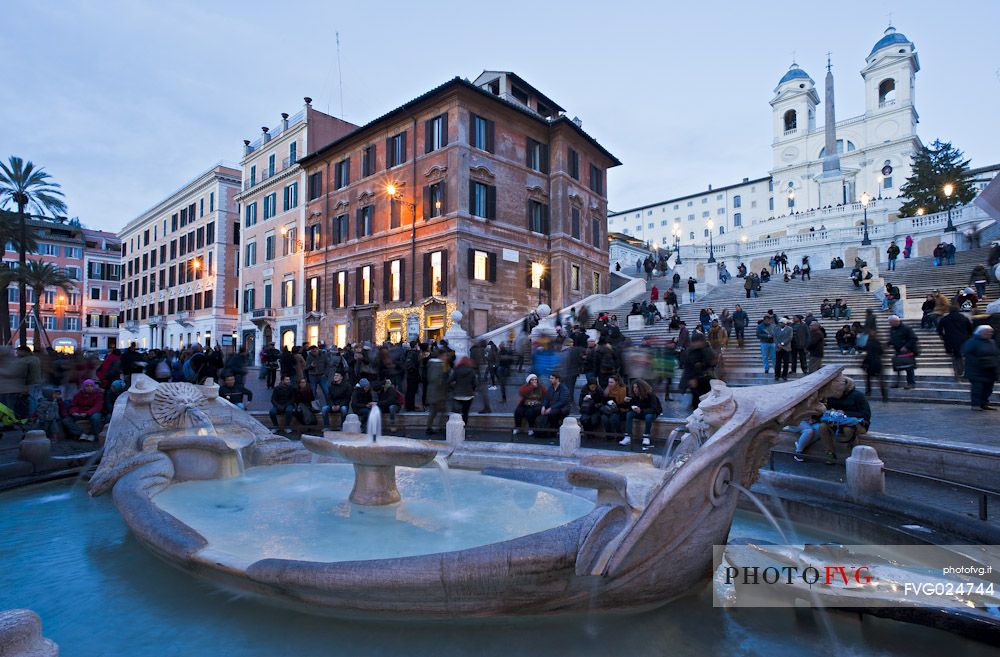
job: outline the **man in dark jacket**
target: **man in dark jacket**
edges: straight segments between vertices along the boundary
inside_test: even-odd
[[[742,308],[738,303],[732,316],[733,322],[733,327],[736,335],[738,346],[741,350],[744,346],[745,329],[748,327],[749,319],[747,314]]]
[[[366,378],[362,378],[354,388],[352,393],[350,405],[352,412],[357,415],[361,423],[362,432],[367,431],[367,423],[372,407],[376,406],[377,400],[371,388],[370,381]]]
[[[316,345],[310,345],[306,355],[305,361],[306,365],[305,370],[310,389],[315,397],[317,387],[323,391],[324,399],[329,405],[330,392],[329,394],[329,371],[331,364],[331,359],[329,354],[325,349],[321,349]]]
[[[336,372],[330,385],[327,397],[327,405],[322,408],[324,428],[331,426],[330,415],[335,414],[340,416],[341,426],[346,415],[350,412],[350,408],[352,393],[352,388],[345,380],[342,372]]]
[[[696,289],[696,284],[697,282],[695,278],[689,277],[687,282],[689,297],[690,302],[693,303],[695,301]]]
[[[262,366],[266,371],[266,385],[268,389],[274,389],[278,371],[281,352],[276,348],[274,343],[270,342],[267,347],[263,352]]]
[[[716,354],[707,343],[705,336],[699,333],[694,333],[690,341],[690,348],[686,350],[682,358],[683,371],[682,376],[684,381],[691,392],[690,410],[697,408],[701,396],[710,391],[710,382],[716,362]]]
[[[411,412],[415,411],[415,403],[417,391],[420,383],[420,378],[421,368],[419,343],[415,340],[410,342],[409,347],[403,357],[402,369],[404,377],[405,399],[404,408],[407,412]]]
[[[839,398],[829,398],[826,403],[828,409],[832,411],[840,411],[849,418],[858,419],[856,423],[848,422],[841,424],[828,421],[821,422],[817,432],[820,439],[826,451],[826,463],[831,464],[835,462],[834,433],[840,435],[840,442],[849,443],[856,441],[858,437],[866,433],[871,421],[871,412],[870,405],[862,392],[856,389],[853,379],[847,377],[844,391]]]
[[[225,399],[242,410],[246,409],[244,398],[248,401],[252,401],[253,397],[253,393],[242,384],[237,382],[236,376],[232,373],[228,373],[223,380],[223,384],[219,389],[219,396]]]
[[[953,304],[948,314],[938,320],[937,331],[943,343],[946,352],[951,358],[956,380],[962,378],[964,371],[962,352],[962,348],[972,335],[973,329],[971,321],[964,314],[959,311],[958,306]]]
[[[792,329],[793,333],[791,361],[791,373],[795,374],[797,370],[797,366],[800,366],[803,374],[808,374],[808,366],[807,351],[810,340],[810,331],[808,326],[803,320],[803,315],[795,315],[792,319]]]
[[[905,389],[911,389],[915,384],[915,371],[916,363],[915,359],[918,353],[918,339],[913,329],[904,324],[897,315],[891,315],[889,319],[890,331],[889,341],[895,352],[893,367],[897,373],[896,381],[891,387],[899,389],[904,371],[906,375],[906,382]],[[909,359],[908,356],[912,357],[912,364],[902,362]]]
[[[993,340],[994,330],[990,325],[981,325],[976,328],[972,337],[963,345],[961,352],[965,359],[965,373],[970,382],[971,405],[974,410],[997,410],[988,404],[995,383],[1000,373],[1000,352]]]
[[[285,420],[284,433],[288,434],[292,432],[291,424],[295,407],[293,400],[294,391],[291,385],[291,378],[288,376],[282,376],[280,383],[273,388],[271,399],[271,407],[269,414],[271,421],[275,428],[276,434],[280,428],[278,420],[278,414],[283,413]]]
[[[554,372],[549,375],[550,387],[543,398],[540,413],[546,428],[551,431],[558,431],[564,419],[569,415],[570,407],[570,392],[568,387],[561,382],[561,374]]]

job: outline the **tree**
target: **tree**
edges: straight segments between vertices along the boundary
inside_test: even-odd
[[[975,190],[969,176],[969,160],[963,160],[963,153],[949,142],[935,141],[929,146],[924,146],[913,155],[911,165],[911,174],[899,191],[907,199],[900,208],[900,215],[906,217],[943,211],[949,207],[949,202],[952,207],[970,202],[975,196]],[[953,185],[954,189],[950,199],[944,194],[944,187],[947,183]]]
[[[18,277],[22,285],[31,287],[34,293],[35,301],[33,312],[36,327],[33,338],[34,350],[38,352],[40,328],[43,326],[39,312],[39,305],[47,288],[53,287],[59,289],[68,294],[75,289],[74,283],[64,270],[54,265],[39,260],[27,261],[25,267],[19,270]],[[27,322],[22,321],[22,328]]]
[[[28,237],[26,209],[34,209],[38,215],[65,213],[66,207],[59,184],[51,181],[51,176],[41,168],[36,169],[33,163],[16,156],[10,156],[7,164],[0,162],[0,209],[6,210],[11,203],[17,206],[19,267],[23,270],[26,263]],[[24,278],[19,280],[19,315],[21,319],[19,334],[19,344],[23,347],[27,346],[27,327],[24,319],[26,315],[26,299]]]

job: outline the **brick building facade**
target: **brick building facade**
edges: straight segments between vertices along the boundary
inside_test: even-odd
[[[474,82],[455,78],[303,158],[306,182],[304,321],[326,342],[371,341],[438,338],[449,328],[451,310],[462,310],[464,328],[474,336],[522,317],[543,300],[556,309],[608,289],[606,171],[620,162],[546,97],[512,72],[485,72]]]

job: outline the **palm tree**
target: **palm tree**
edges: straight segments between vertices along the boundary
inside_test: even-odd
[[[64,270],[54,265],[39,260],[27,261],[24,268],[19,271],[18,279],[22,287],[30,286],[34,293],[35,302],[33,312],[35,319],[35,329],[33,339],[33,347],[36,352],[39,347],[39,340],[42,324],[39,312],[39,305],[47,288],[54,287],[60,289],[68,294],[74,290],[75,286]],[[21,325],[22,331],[26,326],[26,322],[22,320]]]
[[[8,163],[0,162],[0,209],[5,209],[12,204],[16,205],[18,221],[18,238],[16,242],[19,253],[19,266],[23,269],[26,263],[28,237],[26,209],[34,209],[38,215],[65,213],[66,207],[59,184],[52,181],[50,175],[41,168],[36,169],[33,163],[16,156],[10,156]],[[26,315],[25,280],[19,279],[19,313],[22,320]],[[20,327],[19,340],[21,346],[27,347],[26,322],[22,321]]]

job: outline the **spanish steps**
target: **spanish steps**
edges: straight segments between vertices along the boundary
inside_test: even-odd
[[[692,329],[697,326],[700,308],[712,308],[716,314],[740,304],[749,317],[744,349],[737,348],[734,333],[723,356],[723,378],[733,386],[773,384],[773,371],[765,376],[755,331],[757,322],[770,308],[779,317],[812,312],[827,331],[824,364],[844,364],[845,372],[863,386],[864,374],[860,367],[863,354],[841,354],[833,336],[843,324],[855,321],[863,323],[866,309],[871,308],[876,312],[878,336],[886,347],[885,370],[890,400],[916,402],[969,403],[968,381],[955,379],[950,360],[935,330],[920,328],[919,304],[929,292],[940,289],[950,300],[960,288],[968,287],[972,268],[977,264],[987,264],[988,248],[958,251],[955,265],[934,266],[930,257],[898,259],[896,271],[886,271],[884,262],[879,265],[879,274],[894,285],[905,286],[906,299],[918,301],[915,311],[904,317],[904,322],[916,331],[920,344],[920,355],[917,360],[916,385],[911,389],[890,387],[897,382],[891,366],[891,349],[888,345],[888,311],[881,311],[881,301],[874,296],[875,287],[869,292],[856,288],[850,278],[850,268],[818,269],[814,263],[810,280],[794,279],[786,284],[781,274],[773,275],[768,283],[763,284],[759,297],[747,299],[741,278],[734,278],[702,294],[703,284],[693,304],[683,303],[689,297],[684,277],[676,291],[680,302],[679,316]],[[637,331],[628,329],[626,317],[632,306],[631,302],[606,311],[617,315],[624,334],[636,341],[648,336],[675,337],[678,331],[668,329],[668,321],[660,320]],[[825,299],[842,298],[852,310],[851,320],[820,318],[820,304]],[[669,274],[647,282],[647,300],[653,284],[659,287],[662,300],[671,284]],[[990,283],[980,309],[997,296],[996,283]],[[873,389],[872,396],[877,398],[879,393]],[[642,296],[632,300],[641,303]]]

